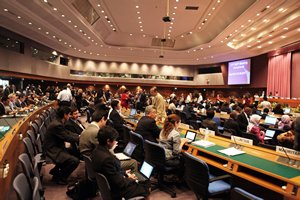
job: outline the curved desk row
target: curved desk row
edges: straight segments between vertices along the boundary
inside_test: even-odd
[[[0,142],[0,192],[1,196],[0,199],[11,199],[15,196],[12,192],[12,186],[13,180],[15,176],[19,171],[18,164],[18,156],[24,152],[25,148],[23,144],[22,139],[27,136],[27,130],[30,129],[30,123],[36,119],[40,113],[44,112],[44,111],[53,106],[53,104],[49,104],[39,108],[28,114],[28,116],[22,118],[14,125],[10,129],[3,137]]]

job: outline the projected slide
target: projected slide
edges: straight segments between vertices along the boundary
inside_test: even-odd
[[[246,60],[242,60],[231,62],[228,63],[228,85],[233,85],[246,84],[250,84],[250,59],[244,59]]]

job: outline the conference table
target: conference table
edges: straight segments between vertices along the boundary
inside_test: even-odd
[[[228,156],[218,151],[227,148],[237,146],[236,141],[218,136],[209,135],[208,141],[215,143],[215,145],[206,148],[190,143],[185,143],[183,150],[188,152],[197,157],[205,161],[207,164],[247,181],[272,191],[277,194],[279,199],[300,199],[300,157],[291,155],[288,157],[281,152],[277,152],[273,150],[247,144],[238,143],[239,149],[246,153],[233,156]],[[189,125],[182,124],[178,127],[182,137],[185,136],[186,131],[196,131],[189,129]],[[138,119],[125,119],[127,123],[128,123],[135,127],[137,123]],[[205,136],[197,130],[197,140],[201,139]],[[290,159],[294,161],[294,165],[288,164]]]
[[[40,107],[36,107],[31,113],[15,116],[0,119],[8,124],[0,124],[0,126],[5,127],[9,127],[9,129],[2,133],[0,141],[0,195],[1,193],[0,199],[16,199],[16,197],[12,187],[13,180],[17,173],[21,171],[20,165],[18,165],[18,156],[24,152],[25,152],[25,147],[22,141],[23,138],[27,136],[27,130],[29,130],[31,122],[35,120],[41,113],[54,106],[54,102]],[[16,122],[13,124],[14,120]]]

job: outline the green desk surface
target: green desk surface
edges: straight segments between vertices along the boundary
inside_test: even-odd
[[[209,152],[223,156],[231,159],[248,165],[271,173],[289,179],[299,176],[300,176],[300,170],[284,165],[264,159],[254,156],[245,153],[245,154],[238,155],[234,156],[228,156],[223,154],[217,151],[225,148],[217,145],[205,148],[194,145],[191,145],[199,148],[204,149]]]

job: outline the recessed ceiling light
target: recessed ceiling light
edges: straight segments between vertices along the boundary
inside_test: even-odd
[[[277,11],[281,12],[285,9],[281,8]]]
[[[9,10],[5,8],[4,11],[7,12]]]
[[[179,2],[179,0],[176,0],[176,2]]]
[[[255,14],[258,16],[261,14],[259,13]]]
[[[221,43],[225,42],[223,41],[222,39]]]
[[[138,4],[136,7],[137,8],[139,8]]]
[[[86,53],[86,51],[83,52]]]
[[[173,25],[175,23],[172,22],[169,24]]]
[[[82,32],[81,28],[79,31]]]
[[[139,10],[138,12],[137,10],[137,14],[140,14]]]
[[[110,24],[111,27],[114,27],[112,26],[114,25]]]
[[[158,38],[157,34],[155,37],[156,38]]]
[[[213,7],[212,10],[215,10],[215,7]]]
[[[92,55],[92,52],[90,52],[90,55]]]
[[[52,37],[55,38],[57,37],[53,35]]]
[[[143,29],[140,29],[140,31],[143,31]]]
[[[63,43],[67,45],[67,42],[65,42]]]
[[[57,8],[54,7],[53,10],[56,11],[57,11]]]
[[[222,1],[218,0],[217,3],[220,3]]]
[[[192,34],[194,32],[189,32],[189,34]]]
[[[59,42],[63,41],[61,40],[63,39],[59,39]]]
[[[209,48],[211,48],[210,44],[208,47]]]
[[[74,25],[74,28],[77,28],[77,25]]]
[[[81,50],[82,49],[78,49],[79,53]]]
[[[49,32],[44,32],[47,34],[49,34]]]
[[[134,34],[131,33],[128,35],[132,36]]]
[[[300,31],[300,28],[296,29],[299,31]]]
[[[61,17],[65,17],[64,13],[63,15],[62,13]]]
[[[104,10],[101,10],[101,13],[104,13]]]
[[[141,19],[140,15],[138,18],[139,19]]]
[[[257,29],[255,27],[251,27],[252,32],[253,31]]]
[[[198,27],[198,29],[201,29],[203,27]]]
[[[108,17],[109,16],[105,16],[106,20]]]
[[[97,53],[97,57],[98,56],[101,54]]]
[[[171,14],[175,15],[177,13],[174,12]]]
[[[84,37],[85,36],[88,34],[84,33]]]
[[[98,43],[95,43],[95,45],[98,45]]]
[[[174,9],[177,9],[177,6],[175,6]]]
[[[139,21],[140,25],[142,22],[143,21]]]
[[[184,36],[185,35],[181,35],[182,39]]]
[[[282,29],[287,30],[288,30],[288,27],[286,27]]]
[[[269,5],[265,7],[267,8],[267,9],[271,7]]]
[[[267,43],[271,44],[274,42],[270,41]]]
[[[17,16],[18,19],[22,18],[20,17],[22,16]]]
[[[250,45],[246,46],[249,48],[252,46]]]
[[[32,22],[27,23],[30,25],[32,25]]]
[[[168,27],[171,29],[172,29],[172,26]]]
[[[244,26],[245,25],[241,25],[242,29]]]
[[[111,21],[109,20],[106,21],[109,23],[111,23]]]
[[[272,37],[271,33],[270,35],[269,33],[269,37]]]
[[[171,32],[171,30],[168,31]]]
[[[46,3],[49,1],[46,0],[42,0]]]
[[[260,43],[262,41],[259,40],[256,42]]]
[[[146,37],[146,35],[143,35],[143,37]]]
[[[38,26],[38,30],[41,30],[40,26],[39,28]]]
[[[67,21],[70,23],[73,21],[69,20]]]
[[[249,19],[248,22],[249,22],[253,21]]]
[[[89,40],[91,37],[88,37]]]
[[[235,30],[235,32],[238,32],[238,30]]]
[[[207,14],[210,16],[211,14],[212,13]]]
[[[72,45],[69,45],[70,48]]]
[[[285,38],[287,37],[283,35],[282,37],[281,35],[281,38]]]
[[[258,46],[257,48],[262,48],[262,46]]]
[[[99,4],[96,6],[100,7],[102,5]]]

